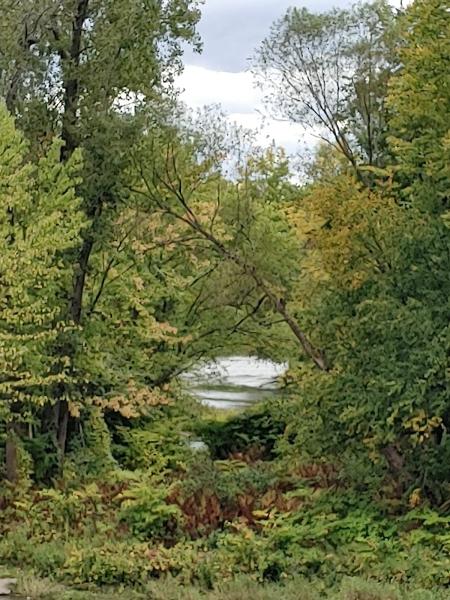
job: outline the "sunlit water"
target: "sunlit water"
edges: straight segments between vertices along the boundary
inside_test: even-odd
[[[216,408],[225,409],[234,409],[245,408],[252,404],[275,396],[278,392],[279,378],[287,369],[287,364],[279,364],[266,360],[253,357],[235,356],[233,357],[219,358],[214,361],[201,366],[184,375],[183,379],[189,392],[203,403]]]

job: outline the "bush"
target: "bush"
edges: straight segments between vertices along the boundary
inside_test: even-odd
[[[121,503],[118,517],[120,521],[128,525],[135,536],[142,540],[160,539],[171,540],[178,534],[181,521],[181,513],[177,507],[166,502],[168,493],[166,489],[154,485],[149,481],[135,483],[118,497]]]
[[[152,546],[146,543],[120,542],[104,542],[100,545],[80,546],[72,547],[68,553],[63,569],[64,578],[74,584],[93,583],[99,586],[116,585],[141,586],[148,582],[151,578],[158,578],[164,575],[179,575],[184,572],[189,573],[193,570],[197,560],[197,554],[194,547],[182,543],[172,548],[166,548],[162,546]]]
[[[276,412],[275,407],[264,405],[234,416],[222,422],[215,419],[199,422],[195,432],[208,446],[211,450],[213,457],[217,459],[225,459],[235,453],[249,452],[255,456],[267,459],[273,457],[274,449],[277,441],[283,433],[285,428],[285,423]]]
[[[29,533],[26,527],[22,527],[3,536],[0,542],[0,560],[20,567],[28,566],[35,570],[38,574],[44,577],[53,576],[61,571],[65,558],[65,548],[63,542],[47,541],[38,538],[32,539],[29,538]]]

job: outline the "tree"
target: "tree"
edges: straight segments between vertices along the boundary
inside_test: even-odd
[[[182,41],[198,43],[194,29],[199,16],[197,2],[188,0],[151,0],[145,3],[134,0],[45,0],[1,1],[0,10],[5,17],[0,27],[0,90],[20,126],[32,142],[33,156],[39,156],[49,141],[56,135],[62,139],[61,162],[66,163],[77,149],[83,150],[84,166],[78,189],[89,224],[84,230],[79,249],[71,254],[74,277],[66,292],[66,315],[76,326],[84,326],[86,333],[94,328],[86,326],[91,315],[85,312],[86,293],[89,277],[99,269],[98,254],[104,255],[108,247],[122,248],[128,237],[122,242],[123,230],[115,225],[128,200],[123,184],[129,168],[129,150],[139,139],[147,123],[147,116],[157,111],[163,113],[170,102],[172,79],[181,67]],[[82,387],[91,388],[89,366],[76,358],[82,347],[91,343],[81,334],[62,337],[57,350],[62,356],[70,356]],[[62,455],[66,444],[69,403],[64,399],[68,393],[63,384],[56,392],[60,397],[55,414],[58,445]],[[110,273],[110,267],[106,267],[100,279]],[[99,289],[101,296],[108,288],[102,285]],[[82,363],[88,372],[80,371]],[[109,314],[111,326],[115,319]]]
[[[394,194],[395,186],[389,195],[384,185],[375,190],[369,190],[347,175],[338,173],[333,180],[325,170],[325,178],[310,184],[293,204],[289,216],[306,250],[292,300],[294,310],[300,306],[306,330],[315,329],[317,343],[325,349],[333,368],[326,378],[308,372],[300,365],[298,376],[301,391],[295,405],[296,418],[290,431],[299,437],[299,451],[336,460],[336,447],[340,448],[344,462],[368,458],[375,464],[385,463],[402,490],[416,484],[438,503],[444,499],[446,478],[441,461],[450,451],[445,433],[449,425],[449,395],[447,377],[449,350],[447,297],[450,289],[448,246],[448,233],[438,219],[415,208],[402,205]]]
[[[403,44],[400,50],[401,69],[390,85],[389,105],[392,116],[390,120],[390,140],[399,168],[399,181],[402,185],[404,198],[425,210],[439,214],[449,209],[449,192],[450,132],[449,125],[450,103],[450,77],[449,73],[450,51],[450,27],[447,3],[437,0],[423,1],[417,0],[408,9],[402,21]]]
[[[152,155],[160,155],[160,161],[147,161],[147,151],[140,149],[136,159],[141,174],[132,191],[157,207],[163,216],[184,226],[185,232],[191,232],[197,255],[206,252],[213,257],[213,266],[196,301],[197,306],[208,297],[208,290],[214,290],[214,300],[223,299],[222,309],[226,306],[249,307],[244,320],[265,309],[274,312],[289,329],[306,355],[320,370],[327,370],[329,366],[323,352],[312,342],[288,307],[291,284],[301,255],[301,251],[277,202],[281,202],[284,193],[290,195],[292,190],[287,178],[289,174],[283,154],[278,156],[271,151],[264,156],[243,156],[233,144],[230,149],[218,135],[218,144],[209,149],[203,137],[203,132],[195,127],[172,131],[171,138],[163,137],[161,141],[149,140]],[[232,170],[233,178],[224,178],[222,174],[223,164],[232,164],[233,158],[239,160]],[[160,144],[158,152],[153,151],[155,144]],[[221,294],[217,291],[220,284]]]
[[[363,166],[385,166],[388,154],[386,144],[386,126],[387,112],[385,102],[389,78],[396,63],[394,50],[397,40],[394,35],[395,21],[393,10],[387,2],[381,0],[367,4],[362,4],[349,9],[334,10],[320,14],[310,12],[306,9],[291,9],[273,25],[270,35],[262,42],[254,62],[254,70],[266,95],[266,100],[276,117],[299,123],[312,130],[323,140],[334,145],[343,155],[359,178],[363,179]]]
[[[70,270],[61,258],[63,254],[77,246],[83,221],[80,204],[75,195],[75,186],[79,179],[74,175],[81,165],[76,155],[64,166],[59,161],[60,143],[55,141],[47,155],[41,158],[37,166],[26,161],[28,146],[22,135],[15,129],[13,120],[8,114],[4,105],[0,105],[0,239],[2,258],[0,272],[0,354],[1,374],[0,381],[0,420],[7,424],[6,457],[6,472],[9,480],[17,481],[17,439],[23,422],[33,423],[33,419],[43,406],[51,402],[52,390],[56,384],[66,379],[69,373],[55,367],[65,358],[52,356],[52,344],[67,325],[61,318],[60,298],[71,278]]]

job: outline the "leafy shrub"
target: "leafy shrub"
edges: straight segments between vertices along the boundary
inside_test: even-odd
[[[223,422],[216,419],[199,422],[196,428],[196,434],[203,439],[210,449],[214,458],[225,459],[234,453],[247,452],[251,450],[261,457],[270,458],[273,454],[276,442],[283,433],[285,428],[285,423],[276,412],[273,406],[267,406],[263,405],[232,417]]]
[[[214,461],[203,455],[193,455],[187,463],[185,472],[182,482],[182,488],[185,495],[190,495],[203,490],[215,494],[224,503],[231,503],[241,494],[262,495],[275,480],[272,469],[264,464],[250,465],[238,460]]]
[[[190,453],[186,440],[185,428],[189,426],[184,415],[169,419],[157,413],[153,419],[146,418],[127,425],[114,424],[113,431],[114,442],[112,448],[114,456],[124,468],[133,470],[142,469],[156,474],[161,473],[168,469],[176,469],[185,462]]]
[[[79,481],[93,476],[98,477],[103,476],[118,467],[112,453],[111,436],[109,430],[105,421],[103,411],[97,407],[90,407],[82,412],[82,417],[83,437],[74,439],[70,441],[70,451],[64,463],[64,475],[66,480],[71,481]]]
[[[178,575],[185,570],[192,570],[196,560],[196,553],[194,547],[182,544],[170,549],[160,546],[153,547],[145,543],[119,542],[104,542],[100,545],[76,546],[69,551],[63,568],[64,578],[73,583],[94,583],[99,586],[124,584],[131,586],[143,585],[151,579],[167,575]]]
[[[166,502],[167,490],[153,485],[148,481],[136,483],[121,494],[118,498],[121,502],[121,507],[119,513],[119,520],[129,526],[133,534],[140,539],[147,540],[155,538],[168,540],[173,538],[178,533],[181,517],[181,513],[177,507]]]
[[[30,539],[28,531],[26,527],[21,527],[3,536],[0,542],[0,560],[23,568],[26,566],[32,567],[38,574],[45,577],[49,576],[53,576],[61,570],[65,559],[65,548],[63,543],[54,541],[46,541],[42,539]]]
[[[151,564],[147,556],[148,547],[144,544],[138,545],[111,543],[103,543],[100,547],[92,546],[72,548],[69,552],[64,565],[64,575],[66,579],[70,579],[73,583],[94,583],[98,585],[127,584],[131,586],[146,582],[151,570]]]
[[[74,531],[96,530],[96,523],[102,516],[106,508],[103,503],[102,495],[99,488],[94,482],[73,490],[61,490],[49,488],[36,492],[31,492],[12,499],[5,513],[11,522],[25,523],[27,528],[28,537],[43,537],[47,539],[54,537],[61,537],[70,538]]]
[[[49,432],[35,434],[33,438],[25,438],[23,442],[33,461],[33,477],[34,481],[40,484],[49,484],[52,476],[56,475],[59,467],[58,462],[58,456],[55,450],[55,443],[54,436]]]

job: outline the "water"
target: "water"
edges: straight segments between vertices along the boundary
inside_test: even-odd
[[[278,379],[287,369],[287,364],[278,364],[267,360],[259,359],[255,357],[235,356],[219,358],[215,361],[203,365],[184,375],[183,379],[190,393],[202,402],[214,408],[227,409],[243,409],[254,403],[274,397],[277,393]]]

